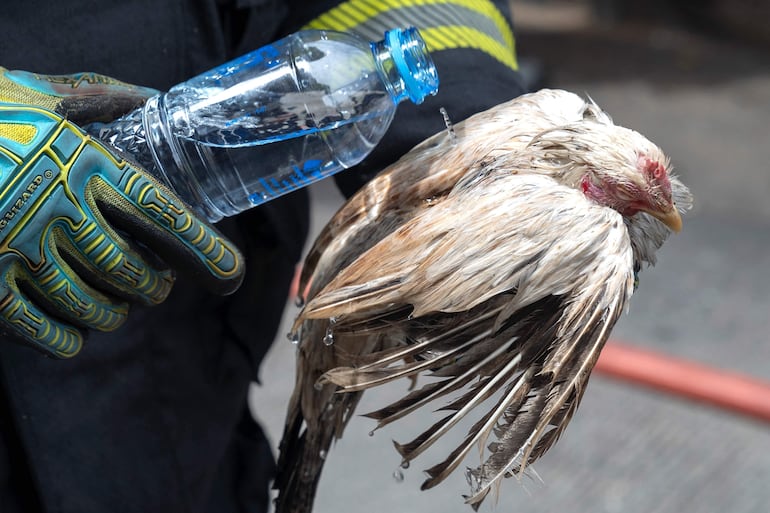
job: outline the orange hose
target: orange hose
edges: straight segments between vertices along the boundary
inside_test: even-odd
[[[289,298],[293,301],[298,297],[299,291],[299,285],[302,268],[301,264],[297,264],[295,268],[295,272],[292,281],[290,285]]]
[[[636,348],[610,340],[603,350],[595,369],[605,375],[701,402],[770,423],[770,383],[751,377],[664,355],[650,350]]]

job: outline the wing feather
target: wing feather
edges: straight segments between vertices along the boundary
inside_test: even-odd
[[[632,248],[621,215],[591,203],[580,192],[559,185],[547,176],[485,172],[477,179],[495,181],[479,189],[502,188],[506,203],[475,194],[473,189],[451,190],[456,208],[426,209],[370,247],[337,274],[310,299],[299,317],[305,322],[333,317],[340,338],[351,325],[377,334],[377,330],[402,332],[402,342],[362,358],[360,366],[338,367],[325,373],[322,382],[338,385],[341,392],[357,392],[404,377],[431,376],[435,381],[368,415],[378,421],[378,428],[452,394],[461,394],[438,410],[450,411],[408,443],[395,445],[406,462],[418,457],[465,418],[474,415],[492,400],[492,404],[448,457],[430,468],[423,488],[433,487],[459,466],[474,446],[489,443],[479,466],[467,472],[474,485],[467,502],[476,507],[503,477],[520,473],[555,442],[574,413],[599,352],[633,291]],[[388,319],[368,326],[366,318]],[[475,239],[468,233],[492,233]]]
[[[467,170],[496,157],[519,151],[538,133],[548,128],[577,121],[591,114],[592,106],[575,94],[560,90],[542,90],[535,93],[522,96],[464,120],[454,125],[455,137],[451,137],[447,132],[441,132],[425,140],[366,184],[347,202],[324,227],[306,256],[300,281],[300,291],[310,290],[308,296],[312,296],[340,271],[393,230],[408,222],[428,205],[440,203]],[[466,132],[474,137],[465,137]]]

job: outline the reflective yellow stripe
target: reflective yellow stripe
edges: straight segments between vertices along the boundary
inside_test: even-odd
[[[428,28],[420,31],[430,51],[437,51],[455,48],[473,48],[487,53],[512,69],[517,69],[518,66],[515,55],[487,34],[471,28],[462,26],[446,26],[444,27]]]
[[[355,7],[350,3],[343,3],[338,6],[336,10],[340,11],[341,23],[345,24],[351,22],[357,25],[379,14],[382,10],[378,11],[370,6],[368,6],[359,1],[360,2],[355,2]]]
[[[309,23],[306,28],[342,31],[360,31],[367,26],[371,29],[384,24],[391,19],[403,19],[404,25],[416,25],[427,42],[429,51],[436,51],[460,48],[473,48],[484,52],[513,69],[518,69],[515,54],[515,40],[511,28],[502,14],[490,0],[383,0],[375,2],[371,0],[348,0],[321,15]],[[467,16],[473,12],[473,19],[465,20],[461,13],[464,9]]]

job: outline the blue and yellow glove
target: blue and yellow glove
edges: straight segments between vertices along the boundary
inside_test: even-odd
[[[71,357],[81,349],[88,328],[105,331],[117,329],[126,318],[130,303],[156,304],[166,299],[175,277],[169,267],[192,273],[197,280],[212,291],[225,294],[237,289],[243,275],[243,261],[237,249],[213,228],[199,218],[164,185],[132,163],[119,157],[76,125],[113,119],[142,104],[155,91],[125,84],[101,75],[43,76],[0,68],[0,311],[0,333],[17,336],[55,357]]]

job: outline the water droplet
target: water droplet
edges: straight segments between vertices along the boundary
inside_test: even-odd
[[[336,324],[338,320],[336,317],[330,317],[329,320],[330,325],[332,325],[332,326]]]
[[[316,391],[321,391],[323,388],[323,384],[319,383],[321,382],[316,381],[313,386]]]
[[[325,335],[323,339],[323,343],[327,346],[329,346],[333,345],[334,341],[334,336],[331,327],[328,327],[326,331]]]
[[[305,299],[302,295],[298,295],[295,299],[294,305],[298,308],[303,308],[305,304]]]
[[[373,437],[375,433],[375,430],[371,430],[368,434],[369,437]]]
[[[298,345],[300,340],[299,333],[297,332],[288,332],[286,336],[289,341],[294,345]]]
[[[400,469],[396,469],[393,473],[392,475],[394,480],[398,483],[399,483],[403,482],[404,478],[404,474],[403,473]]]
[[[319,457],[321,460],[325,460],[327,456],[327,452],[325,450],[321,450],[319,453]]]
[[[400,465],[402,469],[408,469],[410,465],[410,464],[409,460],[403,460]]]

